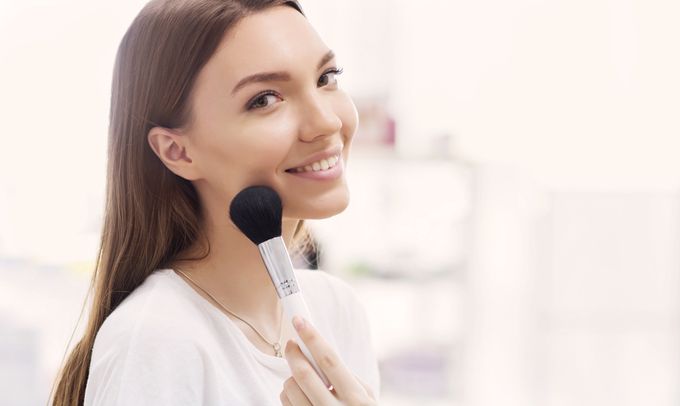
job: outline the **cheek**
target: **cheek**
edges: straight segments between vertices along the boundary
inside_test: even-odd
[[[238,129],[238,135],[230,134],[228,130],[221,132],[220,136],[213,138],[210,142],[203,146],[201,156],[203,171],[206,178],[218,183],[229,183],[225,186],[230,190],[235,190],[251,184],[271,182],[277,171],[285,169],[281,167],[290,147],[289,135],[291,130],[282,125],[276,126],[272,124],[258,123],[258,125]]]
[[[230,155],[234,162],[239,162],[250,170],[272,174],[278,170],[286,169],[281,167],[291,148],[291,135],[295,130],[293,119],[286,117],[280,117],[272,120],[263,119],[255,125],[239,129],[240,134],[230,150]]]

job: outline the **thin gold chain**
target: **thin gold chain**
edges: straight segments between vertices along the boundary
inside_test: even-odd
[[[281,311],[279,337],[277,342],[272,343],[267,340],[253,325],[241,317],[237,315],[231,311],[206,290],[197,283],[184,272],[180,269],[174,266],[174,270],[179,272],[183,275],[197,287],[206,294],[210,297],[227,312],[245,323],[253,329],[260,337],[264,341],[273,348],[277,357],[282,357],[281,348],[280,342],[281,342],[283,326],[282,319],[283,307]]]

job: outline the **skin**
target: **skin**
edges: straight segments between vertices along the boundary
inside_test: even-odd
[[[302,164],[313,154],[342,144],[342,160],[346,162],[358,122],[357,109],[349,96],[339,87],[335,73],[323,73],[338,66],[335,59],[328,60],[320,69],[317,65],[329,50],[305,17],[288,6],[270,8],[244,18],[225,35],[220,46],[198,75],[191,97],[194,119],[189,127],[176,129],[153,127],[148,134],[148,144],[169,170],[193,183],[200,197],[206,216],[202,227],[212,248],[210,256],[203,260],[179,262],[175,264],[234,313],[249,321],[270,341],[278,338],[281,319],[281,306],[256,246],[239,231],[229,218],[228,207],[234,196],[245,187],[256,184],[266,184],[278,192],[284,205],[282,236],[289,246],[298,220],[330,217],[344,210],[350,201],[345,175],[337,179],[320,181],[301,178],[284,171]],[[287,71],[292,80],[250,84],[232,95],[232,90],[241,79],[253,73]],[[261,351],[273,355],[273,350],[245,323],[226,313],[238,325],[249,340]],[[186,255],[197,255],[206,246],[203,240],[190,248]],[[308,363],[301,352],[286,358],[296,364]],[[282,344],[293,336],[292,326],[284,325]],[[319,350],[319,356],[338,356],[327,346]],[[276,95],[257,96],[268,89]],[[345,369],[345,379],[356,379]],[[247,111],[247,106],[254,102],[256,107]],[[210,301],[209,297],[194,287],[196,291]]]
[[[370,388],[351,373],[325,340],[311,324],[295,315],[293,322],[299,335],[330,382],[333,387],[330,392],[304,357],[299,346],[292,340],[287,343],[285,353],[293,375],[284,382],[284,388],[279,396],[283,406],[323,405],[327,406],[340,405],[367,406],[378,405]]]

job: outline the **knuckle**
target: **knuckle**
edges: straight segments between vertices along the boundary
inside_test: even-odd
[[[311,329],[305,329],[300,332],[299,333],[302,339],[303,337],[305,341],[305,342],[310,343],[315,342],[317,337]]]
[[[310,369],[303,366],[296,366],[293,370],[295,377],[299,380],[306,380],[310,379],[312,375]]]
[[[284,383],[284,390],[287,391],[291,391],[296,384],[293,378],[288,378]]]
[[[337,357],[333,354],[324,354],[321,358],[319,362],[322,369],[330,369],[334,368],[338,365],[338,361]]]
[[[305,341],[313,340],[316,339],[316,334],[314,334],[314,332],[311,328],[307,327],[298,332],[299,335],[300,333],[300,337],[305,339]]]

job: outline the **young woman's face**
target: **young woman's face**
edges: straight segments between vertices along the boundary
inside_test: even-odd
[[[348,205],[349,197],[344,172],[351,142],[358,124],[357,111],[350,97],[339,87],[334,69],[339,68],[334,57],[329,59],[329,50],[303,15],[289,7],[281,5],[246,17],[230,30],[215,53],[198,76],[193,93],[194,123],[188,131],[187,153],[201,175],[195,181],[199,190],[225,202],[225,209],[237,192],[250,185],[269,185],[280,194],[284,207],[284,218],[323,218],[339,213]],[[281,72],[267,81],[252,81],[239,85],[243,79],[255,74]]]

